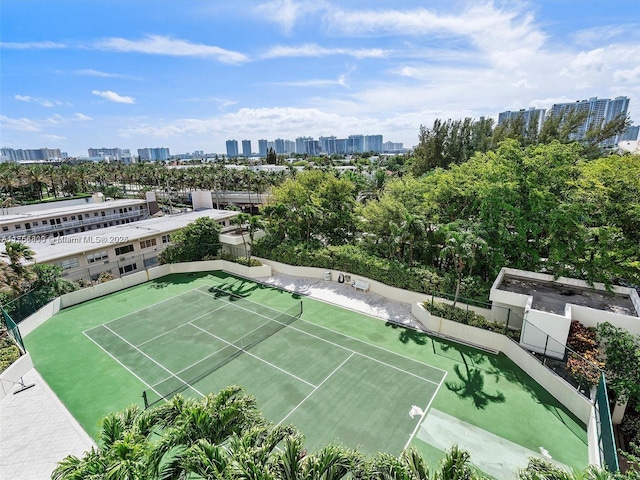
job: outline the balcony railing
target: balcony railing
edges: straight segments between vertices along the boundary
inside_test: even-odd
[[[143,217],[148,214],[146,209],[144,210],[136,210],[102,216],[93,216],[76,220],[72,220],[51,225],[43,225],[26,229],[22,228],[17,230],[0,232],[0,238],[12,236],[33,235],[38,235],[50,233],[71,228],[94,225],[100,223],[116,220],[137,217]]]

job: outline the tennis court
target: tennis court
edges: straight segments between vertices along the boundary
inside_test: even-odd
[[[145,395],[147,404],[152,405],[179,393],[190,397],[218,391],[231,384],[239,384],[256,397],[260,408],[268,419],[276,423],[293,423],[306,435],[306,448],[315,449],[335,440],[366,452],[384,451],[397,454],[412,440],[446,375],[445,371],[306,320],[303,316],[304,302],[290,297],[285,305],[280,301],[278,310],[212,286],[200,286],[178,295],[86,330],[84,334],[146,386]]]

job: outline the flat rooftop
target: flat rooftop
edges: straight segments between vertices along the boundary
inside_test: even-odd
[[[35,253],[35,260],[40,263],[50,262],[92,251],[105,247],[133,242],[152,236],[156,236],[160,234],[168,234],[183,227],[201,217],[208,217],[218,221],[236,216],[239,212],[227,210],[214,210],[195,211],[181,214],[170,215],[109,227],[48,239],[42,239],[38,237],[29,237],[21,243],[27,244]],[[4,252],[4,243],[0,251]]]
[[[28,222],[42,218],[48,218],[82,213],[113,208],[121,208],[143,204],[146,204],[146,200],[136,199],[124,199],[122,200],[116,200],[94,203],[88,203],[64,207],[46,209],[28,212],[17,213],[5,215],[0,215],[0,224],[11,224],[20,221]]]
[[[566,304],[573,304],[629,316],[638,316],[633,304],[628,295],[581,287],[525,278],[506,274],[498,288],[510,292],[533,296],[532,309],[556,314],[564,315]]]

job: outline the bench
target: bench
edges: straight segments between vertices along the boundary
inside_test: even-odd
[[[368,291],[369,287],[369,282],[367,282],[360,280],[355,280],[352,285],[354,289],[358,290],[362,290],[364,292]]]

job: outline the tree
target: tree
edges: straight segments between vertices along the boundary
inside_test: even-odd
[[[460,291],[460,287],[465,269],[468,267],[470,271],[472,270],[478,251],[484,249],[486,245],[485,241],[467,229],[460,229],[457,225],[448,225],[445,229],[446,240],[441,252],[441,257],[452,261],[453,267],[456,273],[457,278],[455,294],[453,306],[455,308]]]
[[[267,152],[266,158],[266,162],[267,164],[276,165],[277,163],[277,156],[273,148],[274,147],[270,147]]]
[[[7,241],[5,244],[5,252],[1,255],[9,259],[11,268],[12,268],[16,271],[21,271],[23,267],[21,262],[24,260],[29,261],[34,259],[36,253],[31,248],[26,245],[19,242]]]
[[[160,259],[161,263],[173,263],[205,260],[217,256],[221,246],[219,242],[219,237],[221,229],[218,223],[214,220],[208,217],[201,217],[171,235],[171,244],[160,255]]]
[[[241,227],[241,232],[247,260],[251,260],[251,249],[253,245],[256,232],[264,228],[264,226],[260,215],[254,215],[242,213],[239,213],[231,222]],[[249,246],[248,246],[244,235],[245,229],[249,237]]]
[[[617,403],[623,403],[631,398],[640,399],[640,337],[631,334],[625,329],[616,327],[608,322],[598,324],[597,331],[601,340],[600,344],[604,346],[604,355],[607,384],[615,394]]]

